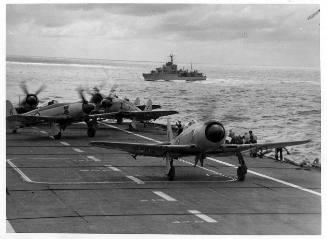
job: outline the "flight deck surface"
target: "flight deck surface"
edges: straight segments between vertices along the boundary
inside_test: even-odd
[[[121,234],[194,234],[198,235],[261,234],[315,235],[321,233],[321,219],[320,172],[314,169],[306,170],[300,167],[267,159],[244,157],[249,170],[244,182],[236,182],[236,169],[231,165],[237,165],[237,157],[211,157],[204,162],[204,168],[193,166],[193,157],[187,157],[175,162],[176,174],[174,181],[168,181],[165,172],[165,162],[162,158],[138,157],[135,161],[129,154],[120,151],[91,147],[88,143],[93,140],[99,140],[153,143],[166,140],[166,132],[160,128],[147,127],[139,132],[128,132],[126,123],[121,125],[105,123],[101,123],[95,138],[87,138],[85,125],[80,124],[67,128],[61,140],[51,140],[45,130],[40,127],[20,129],[17,134],[7,133],[7,168],[6,172],[7,186],[6,208],[7,212],[7,232],[56,233],[98,233]]]

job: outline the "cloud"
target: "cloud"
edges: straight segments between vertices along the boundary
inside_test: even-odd
[[[50,55],[70,55],[95,58],[106,58],[108,54],[119,55],[125,58],[139,56],[139,59],[157,59],[173,51],[181,56],[186,55],[185,59],[190,58],[194,55],[209,61],[216,57],[218,63],[222,58],[229,62],[254,62],[264,58],[268,61],[283,64],[283,61],[277,62],[278,56],[287,55],[282,58],[290,62],[294,59],[299,59],[301,54],[307,54],[306,59],[319,59],[319,16],[309,21],[306,18],[320,7],[316,5],[235,5],[183,4],[21,4],[8,4],[7,9],[7,53],[14,52],[35,51],[34,55],[43,54]],[[267,46],[276,54],[267,54]]]
[[[9,32],[13,33],[25,29],[21,34],[33,34],[43,36],[80,37],[87,36],[101,36],[116,39],[132,39],[136,38],[145,39],[160,37],[167,40],[219,41],[245,39],[256,41],[264,40],[269,41],[299,40],[319,35],[317,28],[313,29],[304,27],[306,22],[306,16],[311,12],[312,6],[308,7],[303,5],[225,5],[177,4],[35,4],[31,5],[7,5],[7,27]],[[301,27],[305,32],[297,31]],[[298,26],[299,21],[302,25]]]

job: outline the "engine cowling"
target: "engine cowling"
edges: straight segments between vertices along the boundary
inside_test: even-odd
[[[222,124],[218,122],[211,122],[206,126],[205,131],[205,135],[207,139],[208,140],[214,143],[218,143],[219,142],[225,138],[225,130]]]
[[[38,97],[34,94],[29,94],[26,96],[25,103],[30,107],[35,107],[37,106],[39,102]]]
[[[107,109],[111,107],[113,103],[112,99],[110,98],[106,98],[102,100],[102,104],[101,102],[103,108]]]
[[[204,152],[212,150],[216,150],[219,145],[223,144],[225,140],[226,134],[224,127],[221,123],[215,120],[209,120],[202,125],[202,127],[197,127],[194,131],[192,138],[194,138],[192,140],[197,146],[200,150]]]

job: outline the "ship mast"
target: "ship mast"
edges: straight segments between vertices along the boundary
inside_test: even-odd
[[[173,63],[173,56],[175,55],[171,54],[169,56],[171,60],[172,65]]]

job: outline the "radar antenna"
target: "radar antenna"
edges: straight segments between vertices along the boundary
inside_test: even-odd
[[[173,59],[174,55],[172,54],[169,55],[169,56],[171,60],[172,65],[173,63]]]

